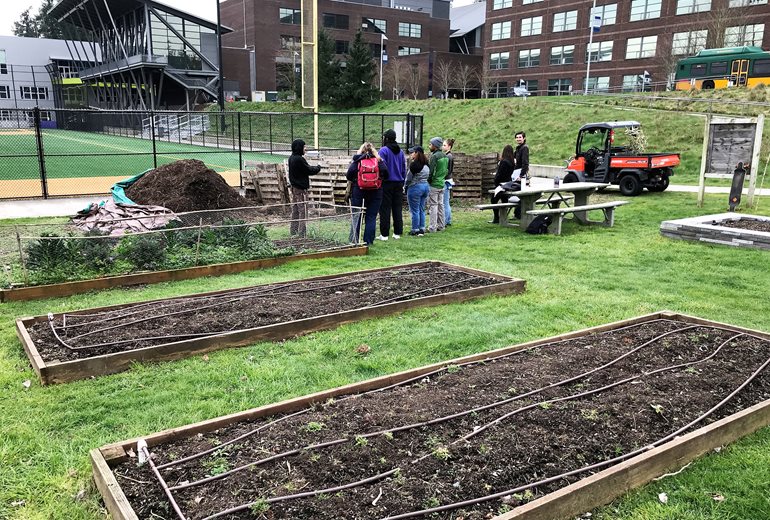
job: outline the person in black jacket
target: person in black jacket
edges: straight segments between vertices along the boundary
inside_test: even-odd
[[[292,142],[291,147],[292,153],[288,160],[288,172],[291,189],[292,203],[292,208],[290,230],[290,234],[302,237],[306,236],[306,229],[308,192],[310,185],[309,175],[314,175],[320,172],[322,166],[310,166],[304,157],[306,149],[305,142],[301,139],[297,139]]]
[[[375,157],[378,161],[379,174],[381,181],[389,177],[387,166],[371,143],[364,142],[357,153],[352,157],[352,161],[347,171],[346,177],[348,181],[352,182],[351,206],[359,208],[365,208],[365,223],[363,240],[368,245],[372,245],[375,239],[376,221],[383,198],[383,191],[382,187],[375,189],[361,189],[358,184],[359,163],[365,157]],[[350,240],[357,244],[360,231],[360,214],[354,214],[351,226]]]
[[[506,145],[503,150],[501,156],[501,160],[499,161],[494,181],[496,187],[506,183],[511,183],[515,160],[513,147],[510,145]],[[504,191],[500,191],[500,192],[493,194],[491,198],[491,203],[496,204],[502,201],[504,196]],[[494,215],[492,223],[499,223],[499,210],[494,210]]]
[[[514,168],[521,170],[520,177],[527,180],[529,167],[529,149],[526,143],[526,135],[523,131],[519,131],[515,135],[517,146],[514,152]]]

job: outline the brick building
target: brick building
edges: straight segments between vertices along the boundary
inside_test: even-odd
[[[385,54],[391,56],[420,54],[431,51],[448,51],[450,27],[449,16],[450,0],[318,0],[319,25],[334,42],[339,57],[343,59],[358,30],[362,29],[365,41],[371,45],[373,59],[378,61],[382,50],[380,44],[385,43]],[[293,72],[299,68],[301,49],[300,0],[225,0],[220,6],[222,23],[233,29],[232,33],[223,36],[223,45],[255,50],[254,90],[265,91],[289,90]],[[225,59],[225,69],[230,79],[249,78],[250,72],[246,67],[230,69]],[[241,79],[242,84],[248,83],[248,79]]]
[[[767,48],[770,44],[770,6],[767,0],[598,0],[595,11],[591,17],[593,0],[488,0],[485,30],[485,50],[484,65],[503,92],[523,80],[530,91],[555,95],[584,90],[589,52],[591,59],[588,89],[599,91],[631,91],[652,87],[662,89],[666,87],[678,59],[704,48],[751,45]],[[589,50],[590,20],[594,17],[601,17],[601,29],[593,34],[593,41]]]

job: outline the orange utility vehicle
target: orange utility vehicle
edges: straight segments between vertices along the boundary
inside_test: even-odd
[[[653,192],[662,192],[669,186],[669,178],[673,173],[673,168],[680,164],[680,153],[634,153],[630,151],[629,142],[626,130],[640,128],[640,123],[635,121],[616,121],[587,124],[581,127],[577,138],[575,156],[569,160],[563,182],[577,182],[581,181],[602,182],[618,185],[622,194],[628,196],[638,196],[645,188]]]

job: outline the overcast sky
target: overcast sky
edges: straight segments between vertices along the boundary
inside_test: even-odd
[[[0,35],[12,35],[13,23],[18,20],[21,13],[29,7],[33,7],[31,13],[36,14],[42,0],[0,0]],[[216,0],[158,0],[163,3],[179,9],[213,21],[216,21]],[[474,0],[453,0],[453,5],[457,6],[470,4]]]

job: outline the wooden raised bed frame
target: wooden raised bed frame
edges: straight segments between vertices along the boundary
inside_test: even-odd
[[[333,250],[302,254],[196,267],[105,277],[88,280],[8,289],[0,289],[0,302],[17,301],[24,301],[45,298],[58,297],[84,293],[94,290],[107,289],[124,286],[151,284],[170,281],[177,281],[209,276],[218,276],[237,273],[250,270],[268,268],[299,260],[342,257],[366,255],[369,247],[365,245],[355,245]]]
[[[733,442],[770,424],[770,399],[682,436],[660,446],[496,517],[492,520],[546,520],[571,518],[610,502],[630,490],[640,486],[665,473],[678,468],[720,446]],[[662,318],[680,320],[688,323],[727,327],[739,332],[748,332],[770,340],[770,334],[666,311],[635,318],[447,361],[332,389],[177,428],[170,429],[144,437],[149,447],[225,427],[237,422],[300,410],[314,403],[321,403],[336,396],[363,392],[395,384],[433,371],[444,366],[485,359],[544,343],[573,338]],[[135,450],[138,437],[91,450],[90,455],[96,484],[112,517],[116,520],[138,520],[110,467],[126,461],[129,450]]]
[[[170,361],[220,349],[249,345],[266,340],[280,340],[316,331],[330,329],[342,324],[399,313],[406,310],[421,307],[460,302],[488,295],[518,294],[525,290],[526,281],[505,276],[440,262],[421,262],[361,271],[355,273],[370,273],[402,267],[419,267],[428,264],[437,264],[465,272],[499,280],[496,284],[450,292],[443,294],[335,313],[204,337],[58,363],[47,363],[43,360],[26,329],[35,323],[48,321],[47,315],[21,318],[16,319],[17,335],[22,343],[30,361],[42,384],[62,383],[125,371],[135,362]],[[145,302],[126,304],[86,309],[95,312],[110,311]],[[346,273],[304,279],[296,281],[314,281],[340,277]],[[243,289],[239,288],[197,294],[196,296],[221,294]],[[177,298],[152,300],[161,302]]]

